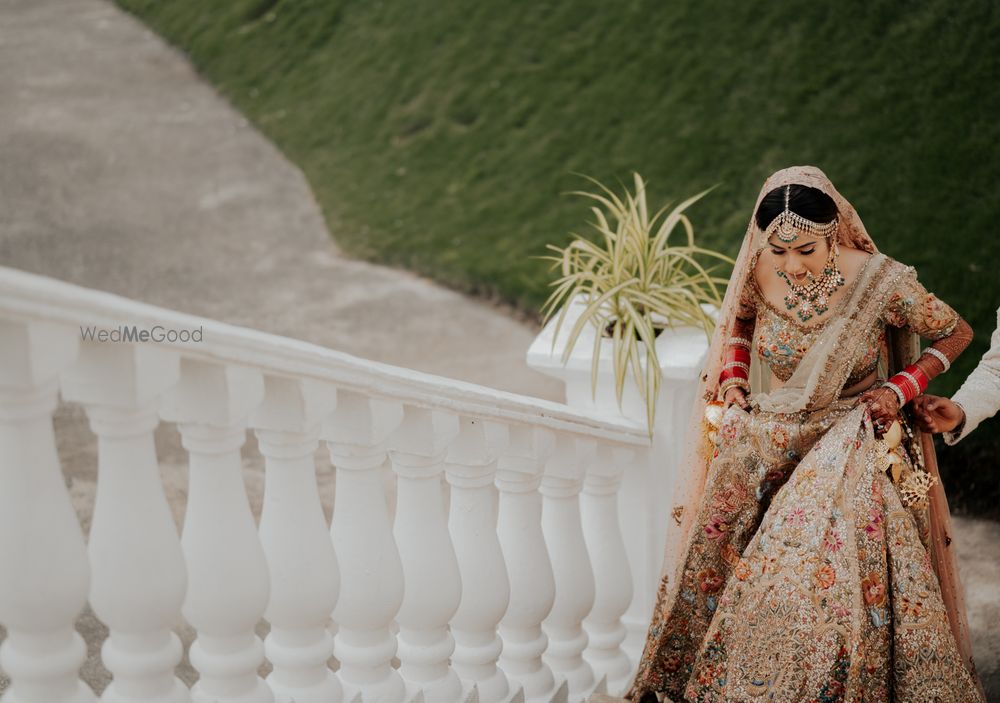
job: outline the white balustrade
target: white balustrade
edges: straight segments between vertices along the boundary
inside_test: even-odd
[[[595,691],[604,692],[604,680],[596,681],[590,665],[582,656],[589,640],[581,624],[593,607],[595,590],[593,573],[582,530],[579,497],[583,484],[586,457],[593,454],[597,443],[577,438],[561,431],[556,438],[556,450],[547,462],[541,484],[543,498],[542,527],[552,566],[555,585],[555,597],[552,610],[543,624],[549,643],[544,659],[556,675],[566,679],[571,702],[582,703]]]
[[[267,566],[243,483],[240,450],[245,441],[247,416],[263,397],[263,380],[259,371],[243,367],[183,359],[180,382],[165,394],[161,407],[161,418],[178,423],[184,447],[189,451],[189,491],[181,543],[187,565],[188,589],[182,610],[187,620],[198,632],[188,654],[200,677],[191,692],[194,703],[273,703],[273,693],[256,671],[263,661],[263,644],[253,631],[267,606],[269,587]]]
[[[682,460],[688,426],[708,345],[703,328],[676,324],[658,335],[655,343],[662,381],[656,400],[656,415],[651,441],[626,443],[648,449],[632,458],[617,489],[622,510],[620,518],[635,593],[623,620],[628,632],[623,648],[635,661],[643,646],[663,569],[676,565],[684,545],[679,542],[674,513],[676,485],[685,471]],[[584,324],[567,357],[568,334],[585,310],[588,302],[581,296],[568,303],[562,325],[552,318],[532,343],[526,356],[529,367],[565,382],[567,405],[582,413],[618,418],[645,426],[647,413],[642,391],[632,378],[626,377],[621,395],[617,392],[611,338],[602,338],[594,325]],[[702,305],[707,316],[716,316],[718,311],[709,305]],[[596,382],[593,373],[595,351],[599,353]]]
[[[622,693],[635,664],[625,633],[637,616],[628,552],[638,548],[646,565],[650,540],[626,544],[622,528],[638,529],[647,517],[618,514],[629,476],[648,486],[648,437],[639,423],[367,361],[307,344],[177,313],[0,267],[0,565],[0,621],[9,633],[0,647],[0,665],[12,679],[3,703],[92,703],[94,695],[77,674],[86,652],[73,626],[88,593],[93,611],[111,630],[101,653],[114,678],[101,698],[109,703],[432,703],[580,703],[593,692]],[[98,439],[98,480],[93,522],[86,548],[60,473],[51,423],[59,381],[64,399],[83,404]],[[164,496],[152,435],[161,418],[176,423],[190,460],[189,497],[181,539]],[[259,530],[254,524],[243,480],[241,451],[249,427],[265,460],[265,495]],[[80,340],[84,327],[128,329],[199,329],[199,342],[137,340]],[[189,655],[201,678],[190,691],[174,674],[182,649],[174,628],[183,612],[198,633]],[[315,451],[323,440],[336,473],[333,518],[327,527],[317,486]],[[264,644],[254,634],[262,615],[272,626]],[[273,669],[265,682],[256,674],[266,655]]]
[[[0,619],[9,631],[0,651],[0,665],[9,675],[12,683],[3,698],[4,703],[87,703],[95,700],[94,694],[77,676],[85,657],[85,644],[73,626],[86,601],[90,573],[84,541],[60,471],[52,423],[52,412],[57,402],[57,374],[74,360],[79,342],[74,330],[40,322],[0,322],[0,571]]]
[[[554,436],[551,431],[514,423],[509,429],[510,441],[506,450],[499,460],[496,481],[499,492],[498,534],[507,567],[510,584],[510,603],[500,625],[500,633],[504,643],[500,663],[509,678],[523,687],[525,700],[531,703],[566,703],[567,687],[565,680],[557,680],[542,657],[548,645],[548,639],[540,626],[551,610],[555,597],[555,585],[552,567],[541,527],[542,498],[538,491],[545,462],[554,449]]]
[[[480,703],[503,703],[523,698],[523,690],[510,684],[504,671],[496,666],[503,646],[496,628],[507,609],[510,598],[508,575],[497,533],[497,493],[494,485],[498,452],[507,444],[506,426],[494,425],[493,439],[499,437],[499,447],[489,442],[486,423],[473,417],[462,416],[458,435],[449,447],[446,468],[450,489],[449,527],[461,576],[462,590],[460,604],[450,624],[456,646],[452,659],[453,667],[466,686],[476,686]]]
[[[593,570],[595,590],[594,606],[583,623],[590,639],[584,654],[597,675],[606,677],[608,693],[615,696],[623,695],[633,672],[633,663],[622,647],[628,630],[621,620],[633,598],[632,574],[627,557],[619,516],[619,491],[624,467],[634,454],[630,449],[600,445],[587,462],[587,472],[580,500],[580,506],[584,535]]]
[[[343,698],[342,685],[327,663],[333,652],[333,637],[326,626],[338,598],[340,575],[333,543],[324,518],[316,481],[314,453],[318,445],[319,424],[336,406],[336,389],[327,383],[266,376],[264,403],[250,416],[266,466],[264,501],[260,524],[260,535],[270,572],[271,594],[265,615],[272,628],[265,642],[265,651],[274,668],[267,680],[278,703],[339,703]]]
[[[448,444],[457,431],[457,419],[453,415],[435,412],[409,404],[404,407],[403,420],[390,441],[390,457],[397,476],[397,497],[393,533],[400,554],[405,585],[404,599],[397,615],[400,671],[411,697],[422,691],[426,703],[449,703],[462,698],[462,683],[448,661],[456,646],[447,624],[459,606],[462,587],[457,559],[450,537],[442,497],[442,485],[445,452]]]
[[[159,396],[179,379],[179,358],[173,351],[153,346],[83,342],[77,363],[62,375],[63,398],[85,404],[92,429],[98,438],[98,483],[88,549],[92,572],[90,602],[96,614],[111,630],[102,650],[103,662],[114,678],[100,699],[106,703],[178,703],[191,701],[189,689],[173,674],[182,654],[181,641],[170,628],[178,621],[186,587],[186,567],[177,532],[161,483],[153,436],[158,421]]]
[[[339,675],[347,697],[352,698],[359,692],[363,693],[365,703],[399,703],[405,699],[406,689],[400,674],[390,664],[397,650],[397,640],[389,628],[402,603],[404,586],[401,560],[393,535],[379,470],[387,462],[386,440],[401,420],[402,409],[399,404],[374,400],[353,392],[338,392],[337,409],[324,424],[323,437],[327,442],[331,460],[338,472],[331,532],[341,569],[340,593],[333,615],[339,627],[335,641],[335,653],[341,664]]]

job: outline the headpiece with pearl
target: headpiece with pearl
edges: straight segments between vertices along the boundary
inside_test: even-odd
[[[765,239],[776,233],[781,242],[790,243],[796,240],[800,233],[806,233],[816,237],[827,238],[836,232],[839,224],[839,218],[835,216],[833,220],[827,223],[815,223],[790,210],[789,204],[790,190],[790,185],[785,185],[785,206],[783,212],[774,218],[765,231]]]

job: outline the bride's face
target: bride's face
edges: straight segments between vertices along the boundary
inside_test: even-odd
[[[770,252],[777,269],[785,272],[794,283],[806,283],[809,273],[814,277],[820,276],[826,263],[829,251],[828,241],[824,238],[819,238],[806,235],[801,235],[791,243],[782,242],[775,234],[768,241]]]

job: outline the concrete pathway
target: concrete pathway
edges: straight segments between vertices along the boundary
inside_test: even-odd
[[[179,310],[303,339],[356,355],[520,392],[557,398],[560,386],[524,367],[523,355],[534,333],[528,327],[488,306],[409,274],[340,257],[302,174],[194,73],[190,64],[134,19],[102,0],[4,0],[0,9],[0,257],[1,263]]]
[[[0,5],[0,263],[183,311],[307,340],[352,354],[521,393],[559,400],[560,385],[525,368],[524,353],[535,331],[503,311],[445,289],[407,273],[348,260],[337,252],[302,174],[195,74],[186,60],[131,17],[104,0],[4,0]],[[1000,696],[1000,596],[1000,524],[960,519],[956,527],[978,659],[988,686]],[[63,406],[56,415],[60,455],[84,530],[89,530],[96,479],[96,445],[79,407]],[[172,427],[163,426],[156,436],[168,498],[180,525],[186,497],[185,454]],[[100,692],[109,680],[96,655],[106,630],[87,612],[78,623],[91,651],[83,675]],[[259,513],[263,476],[252,436],[245,451],[245,477],[255,513]],[[325,508],[330,513],[333,474],[320,470]],[[179,672],[190,683],[196,675],[185,661]],[[184,640],[193,634],[179,622]]]

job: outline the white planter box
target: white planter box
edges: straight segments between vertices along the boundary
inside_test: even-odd
[[[648,454],[626,469],[620,494],[622,525],[635,591],[633,602],[624,619],[630,632],[624,648],[636,662],[646,634],[662,569],[666,531],[677,526],[671,516],[675,480],[682,468],[683,445],[701,370],[708,350],[708,342],[702,328],[678,327],[664,330],[658,337],[656,344],[662,377],[657,403],[653,436]],[[593,325],[586,325],[565,365],[561,358],[569,333],[585,306],[580,301],[573,301],[553,346],[556,323],[555,316],[536,338],[527,352],[528,366],[565,382],[567,405],[609,416],[624,416],[645,427],[647,421],[645,407],[630,371],[627,377],[621,406],[617,403],[612,366],[611,339],[601,341],[601,354],[596,395],[591,390],[591,358],[596,330]]]
[[[600,366],[596,397],[592,392],[591,376],[593,343],[597,331],[593,325],[586,325],[578,338],[566,363],[561,362],[569,333],[585,306],[582,302],[574,300],[559,332],[559,338],[553,343],[556,325],[554,316],[531,344],[527,353],[527,362],[530,367],[564,381],[566,385],[566,402],[575,407],[586,407],[602,414],[627,417],[637,422],[646,423],[646,410],[629,371],[620,409],[614,391],[612,340],[606,337],[601,343]],[[704,331],[698,328],[684,326],[664,330],[657,338],[656,347],[664,382],[661,386],[661,398],[669,393],[670,381],[675,380],[682,382],[696,380],[704,361],[708,346]],[[645,350],[640,348],[643,358]]]

